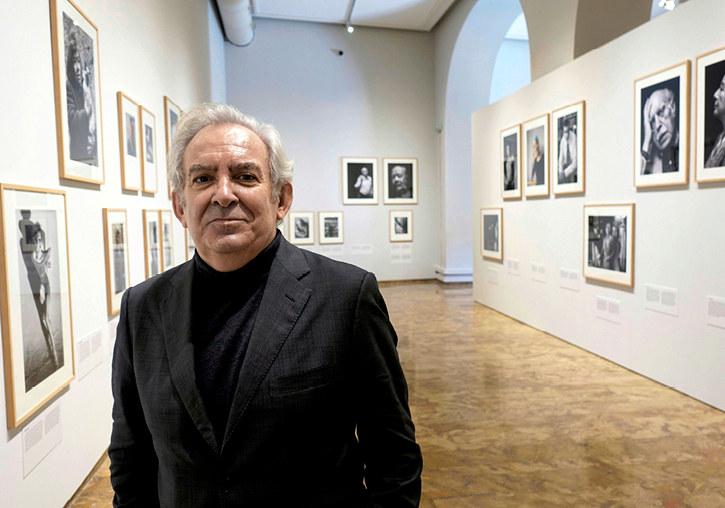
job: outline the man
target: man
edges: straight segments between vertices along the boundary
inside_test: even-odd
[[[540,148],[538,136],[534,136],[532,145],[531,168],[531,172],[529,176],[529,185],[544,185],[544,160],[543,153]]]
[[[612,233],[612,226],[610,222],[605,223],[605,234],[602,247],[603,253],[603,259],[602,268],[610,270],[614,269],[613,263],[615,258],[618,253],[616,237]]]
[[[560,142],[559,148],[558,171],[558,184],[577,183],[577,138],[572,128],[572,123],[575,118],[565,118],[563,121],[563,133]]]
[[[353,187],[358,190],[358,198],[373,198],[372,176],[370,176],[368,168],[364,166],[361,169],[361,173],[358,177]]]
[[[644,131],[641,162],[641,174],[658,174],[678,171],[679,135],[677,117],[677,110],[674,92],[667,88],[663,88],[654,91],[645,103],[644,112]]]
[[[725,74],[719,86],[713,95],[714,99],[714,109],[713,114],[722,124],[724,129],[717,137],[713,147],[705,164],[705,168],[725,167]]]
[[[82,63],[81,53],[76,42],[72,38],[66,50],[66,90],[70,159],[94,165],[98,165],[96,157],[96,129],[93,96],[89,82],[90,69]]]
[[[399,165],[394,165],[390,171],[390,198],[412,198],[412,186],[409,180],[405,166]]]
[[[516,161],[515,157],[511,152],[511,143],[507,143],[505,139],[504,146],[505,144],[504,171],[504,190],[514,190],[517,188],[516,173],[515,169],[516,167]]]
[[[113,362],[114,424],[109,452],[115,507],[158,506],[179,508],[232,507],[418,507],[422,461],[407,403],[407,388],[395,347],[397,340],[373,274],[290,245],[276,230],[292,204],[292,163],[288,161],[276,130],[228,106],[207,104],[190,109],[180,120],[170,154],[173,210],[196,244],[194,259],[126,291],[122,303]]]

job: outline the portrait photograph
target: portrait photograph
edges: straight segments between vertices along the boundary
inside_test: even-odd
[[[146,193],[154,194],[158,191],[155,136],[156,132],[155,116],[143,106],[139,106],[140,131],[139,133],[141,141],[141,169],[143,192]]]
[[[161,272],[161,255],[160,251],[161,247],[160,232],[160,215],[159,210],[151,210],[143,209],[144,243],[145,275],[146,279],[153,277]]]
[[[549,181],[548,177],[549,173],[547,154],[548,148],[548,139],[549,115],[546,114],[524,123],[523,127],[524,137],[523,141],[524,147],[523,151],[525,159],[525,195],[528,197],[543,196],[549,196]]]
[[[503,212],[503,208],[481,208],[481,257],[498,260],[503,260],[502,236],[503,232],[502,216]]]
[[[695,178],[697,182],[725,181],[725,47],[698,57],[697,62],[696,127],[696,137]]]
[[[290,236],[289,240],[291,244],[301,245],[314,244],[314,212],[289,212]]]
[[[519,124],[501,131],[501,163],[500,165],[502,177],[502,196],[504,199],[511,198],[520,198],[522,194],[521,191],[521,176],[520,151],[521,125]]]
[[[165,271],[174,266],[173,253],[173,216],[171,210],[160,210],[161,226],[161,250],[162,254],[161,271]]]
[[[339,244],[344,243],[343,212],[318,212],[318,218],[319,244]]]
[[[634,204],[584,205],[584,277],[631,287],[633,283],[633,252]]]
[[[185,228],[185,243],[186,261],[190,260],[193,258],[196,251],[194,241],[189,232],[188,228]]]
[[[122,92],[118,91],[117,96],[119,135],[119,145],[121,157],[121,176],[122,188],[125,190],[137,191],[142,190],[142,165],[139,150],[139,105]]]
[[[377,158],[357,158],[343,157],[341,170],[342,174],[342,182],[343,204],[378,204]]]
[[[130,284],[130,267],[128,241],[127,214],[125,209],[118,209],[104,208],[103,213],[105,254],[106,264],[107,300],[108,316],[119,313],[121,300],[123,294]]]
[[[412,218],[413,212],[410,210],[390,210],[390,242],[413,242],[413,229]]]
[[[418,204],[417,190],[418,186],[417,169],[417,158],[383,158],[383,200],[384,204]]]
[[[167,96],[164,96],[164,111],[166,135],[166,149],[165,153],[168,153],[171,146],[182,111],[178,105]],[[171,189],[170,184],[167,179],[167,189],[169,198],[171,195]]]
[[[98,39],[98,29],[71,0],[51,0],[51,28],[54,80],[56,103],[56,127],[58,140],[59,177],[97,184],[104,184],[104,162],[103,158]]]
[[[634,182],[636,187],[641,187],[684,184],[688,182],[689,132],[690,60],[642,78],[635,81],[635,138],[634,161]]]
[[[3,286],[0,290],[0,311],[4,349],[4,363],[8,427],[14,428],[30,417],[74,378],[68,250],[66,225],[67,221],[65,193],[61,191],[0,184],[0,208],[3,212],[0,254]]]
[[[552,139],[551,176],[554,194],[584,193],[585,187],[585,102],[583,101],[555,110],[552,114]]]

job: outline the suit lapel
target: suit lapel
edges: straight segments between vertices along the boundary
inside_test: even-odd
[[[305,274],[309,273],[309,266],[300,250],[281,238],[281,242],[270,272],[257,315],[247,351],[241,368],[222,447],[222,452],[247,407],[259,388],[267,373],[301,314],[311,294],[310,290],[299,281]]]
[[[192,284],[194,268],[193,260],[181,266],[171,280],[169,296],[160,303],[168,361],[172,380],[186,409],[205,441],[211,446],[215,453],[219,453],[219,449],[211,423],[208,417],[196,382],[194,352],[191,335],[192,331],[191,323],[192,305]]]

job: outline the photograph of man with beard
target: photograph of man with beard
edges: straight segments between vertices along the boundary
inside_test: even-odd
[[[725,167],[725,60],[706,67],[705,104],[705,134],[704,138],[705,168]]]
[[[403,198],[408,199],[413,198],[412,173],[412,164],[395,164],[390,168],[389,177],[389,198],[396,199]]]

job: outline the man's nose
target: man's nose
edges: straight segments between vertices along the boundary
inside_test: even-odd
[[[234,186],[230,176],[224,175],[219,177],[217,185],[214,192],[213,201],[225,208],[233,204],[237,204],[239,200],[234,191]]]

